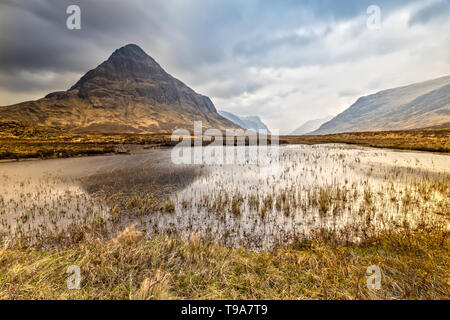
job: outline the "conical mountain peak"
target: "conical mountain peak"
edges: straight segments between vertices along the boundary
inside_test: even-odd
[[[132,81],[157,80],[170,77],[153,58],[148,55],[138,46],[134,44],[129,44],[114,51],[108,59],[94,69],[85,74],[70,90],[75,89],[80,89],[85,96],[87,90],[98,87],[106,88],[117,85],[111,81]]]
[[[138,59],[145,59],[150,58],[151,60],[151,57],[146,54],[142,48],[135,44],[129,44],[115,50],[112,54],[109,59],[119,58]]]
[[[217,113],[214,105],[210,99],[197,93],[182,82],[168,74],[158,63],[135,44],[129,44],[114,51],[107,60],[88,72],[69,90],[52,93],[37,101],[27,102],[14,106],[0,109],[0,119],[20,119],[32,123],[38,119],[40,124],[64,127],[71,130],[93,132],[147,133],[170,132],[177,128],[191,128],[195,121],[203,121],[205,128],[215,128],[224,129],[237,127],[233,123],[223,118]],[[34,115],[40,114],[39,119]]]

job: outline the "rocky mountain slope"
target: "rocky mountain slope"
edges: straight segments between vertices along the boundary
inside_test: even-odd
[[[268,134],[270,131],[264,122],[257,116],[238,116],[232,113],[224,111],[218,111],[219,114],[225,118],[231,121],[237,125],[245,129],[254,130],[252,131],[266,130]]]
[[[130,44],[117,50],[104,62],[94,69],[88,72],[75,84],[69,90],[51,93],[39,100],[26,102],[0,108],[0,119],[24,121],[36,124],[61,127],[77,132],[136,133],[148,133],[169,132],[178,128],[192,129],[194,120],[203,121],[203,128],[216,128],[222,130],[226,128],[236,128],[237,126],[219,115],[210,99],[197,93],[182,82],[165,72],[157,62],[136,45]]]
[[[441,125],[450,121],[450,76],[445,76],[440,78],[393,89],[386,90],[367,96],[359,98],[355,103],[346,110],[331,120],[325,123],[317,130],[312,134],[326,134],[344,132],[399,130],[422,128]]]
[[[291,135],[307,135],[316,130],[323,124],[325,123],[333,118],[331,115],[326,117],[318,119],[315,119],[307,121],[300,126],[291,133]]]

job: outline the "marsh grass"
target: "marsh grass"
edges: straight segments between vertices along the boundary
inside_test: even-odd
[[[58,242],[53,249],[13,245],[0,250],[0,298],[5,299],[322,299],[448,299],[450,282],[448,251],[449,242],[448,233],[438,229],[426,229],[415,232],[399,232],[370,239],[358,245],[353,244],[343,245],[334,239],[332,234],[318,232],[315,238],[261,252],[228,248],[199,240],[194,235],[188,240],[162,235],[145,239],[142,232],[129,228],[118,236],[109,240],[88,238],[62,246]],[[369,290],[366,286],[367,277],[366,270],[370,265],[378,265],[382,271],[381,290]],[[68,290],[66,284],[68,265],[78,265],[81,269],[81,290]]]
[[[313,299],[449,299],[449,244],[447,222],[450,215],[448,177],[445,170],[430,171],[407,166],[410,160],[372,170],[366,165],[373,154],[315,146],[305,151],[282,154],[288,165],[277,175],[240,181],[233,174],[222,177],[217,171],[190,167],[164,169],[160,166],[140,166],[128,161],[127,167],[93,173],[76,180],[78,188],[72,188],[73,181],[46,174],[37,184],[28,178],[12,182],[15,177],[4,174],[1,178],[15,187],[0,195],[0,221],[3,232],[0,236],[0,298],[7,299]],[[79,265],[82,272],[82,290],[68,290],[66,284],[68,265]],[[366,270],[371,265],[378,265],[383,272],[381,290],[368,290]],[[289,227],[297,216],[303,224],[316,213],[320,219],[306,226],[311,232],[306,236]],[[345,211],[358,223],[325,227],[327,222],[335,223]],[[14,234],[7,218],[12,211],[20,228]],[[60,230],[57,224],[67,218],[72,222]],[[384,218],[383,214],[391,210],[399,219]],[[262,247],[264,236],[273,241],[269,247]],[[200,192],[193,198],[195,189],[188,189],[197,182]],[[201,222],[200,229],[195,230],[193,221],[198,218]],[[36,231],[30,226],[30,222],[38,222]],[[239,242],[240,231],[248,226]],[[181,190],[186,190],[187,198],[181,197]],[[231,181],[232,188],[228,189],[224,184]],[[212,189],[201,188],[203,182]],[[369,183],[381,179],[381,184]],[[158,224],[160,217],[165,224]]]

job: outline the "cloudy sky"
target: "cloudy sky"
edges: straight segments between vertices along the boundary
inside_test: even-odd
[[[159,0],[89,0],[83,1],[69,0],[0,0],[0,106],[39,98],[52,91],[66,90],[86,72],[106,60],[113,50],[129,43],[137,43],[168,72],[181,80],[198,92],[210,96],[217,108],[241,115],[259,115],[271,129],[280,129],[281,133],[289,133],[306,120],[337,114],[345,109],[359,97],[381,90],[450,74],[450,0],[344,0]],[[74,3],[81,8],[81,30],[68,30],[66,8]],[[367,27],[367,21],[371,15],[366,12],[370,5],[377,5],[381,10],[381,24],[379,28]]]

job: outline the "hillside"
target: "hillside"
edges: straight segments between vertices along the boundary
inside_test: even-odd
[[[266,130],[268,134],[270,131],[265,123],[257,116],[238,116],[232,113],[224,111],[218,111],[220,115],[236,124],[237,125],[243,128],[251,130],[258,132],[260,130]]]
[[[346,132],[375,131],[400,130],[404,130],[437,126],[450,121],[450,76],[440,78],[393,89],[386,90],[367,96],[359,98],[356,102],[343,112],[328,122],[324,124],[317,130],[312,133],[316,135]]]
[[[300,126],[291,133],[291,135],[307,135],[321,127],[320,126],[333,118],[331,115],[326,117],[318,119],[315,119],[307,121]]]
[[[207,97],[197,93],[182,82],[165,72],[157,62],[136,45],[130,44],[114,51],[107,61],[87,73],[75,84],[69,90],[51,93],[39,100],[25,102],[0,108],[0,120],[23,121],[35,124],[50,126],[56,126],[76,132],[131,133],[152,133],[169,132],[178,128],[192,129],[194,121],[203,121],[203,128],[215,128],[219,129],[236,128],[236,125],[220,116],[211,100]]]

